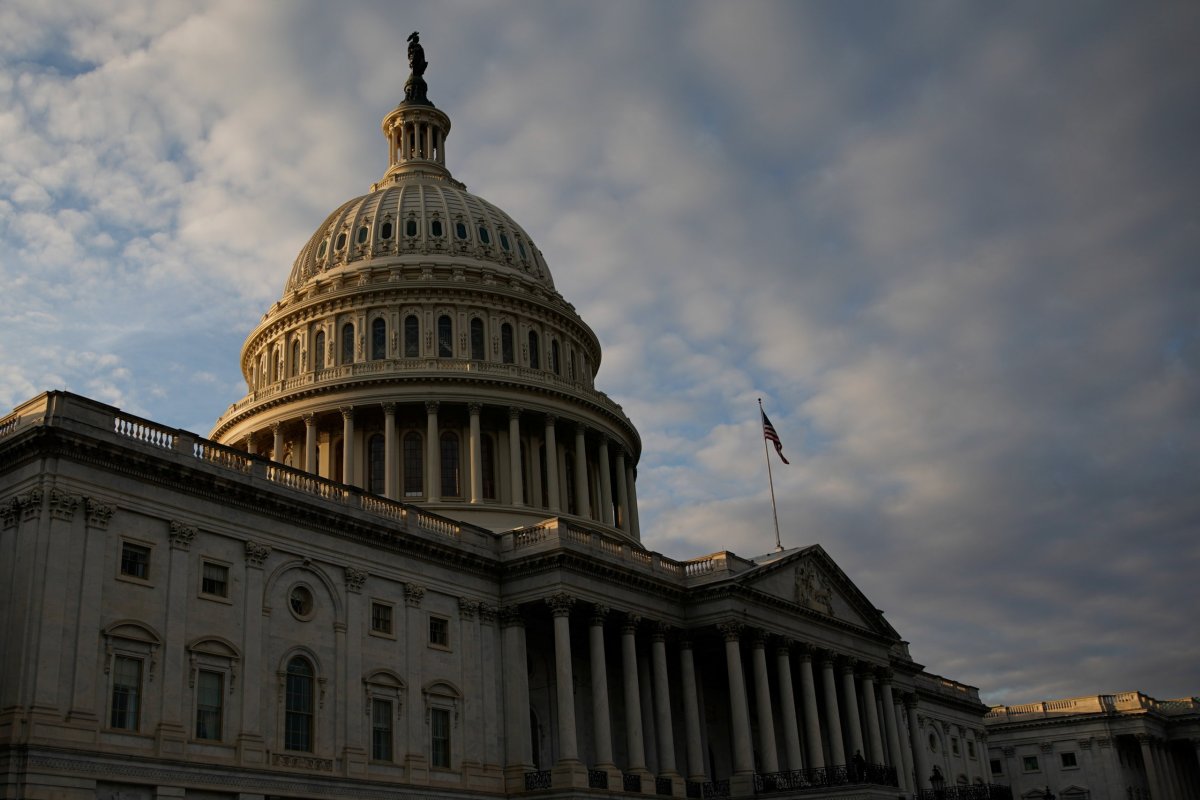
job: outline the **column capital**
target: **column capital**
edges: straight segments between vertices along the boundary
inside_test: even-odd
[[[814,655],[820,662],[823,668],[828,667],[832,669],[838,662],[838,654],[830,649],[821,648],[814,650]]]
[[[575,431],[577,435],[585,435],[587,431],[587,425],[580,421],[575,423]]]
[[[681,629],[677,638],[677,643],[680,650],[691,650],[693,646],[692,638],[690,630],[686,629]]]
[[[742,633],[745,628],[744,624],[736,621],[718,622],[717,627],[721,632],[726,642],[735,641],[739,641]]]
[[[603,626],[606,618],[610,611],[609,607],[605,605],[597,603],[592,605],[590,620],[591,626]]]
[[[557,423],[558,417],[556,414],[550,413],[549,412],[544,415],[544,419],[546,427],[548,428],[553,426]]]
[[[480,602],[478,608],[478,612],[481,623],[493,624],[497,621],[498,611],[496,607]]]
[[[497,613],[500,621],[501,627],[505,628],[514,627],[524,627],[525,621],[521,609],[519,605],[508,605],[498,608]]]
[[[394,402],[383,402],[382,407],[385,415],[394,415],[396,408],[397,404]]]
[[[796,644],[795,640],[785,636],[778,636],[773,639],[774,648],[776,655],[786,655],[790,658],[792,648]]]
[[[480,611],[481,603],[469,597],[459,596],[458,601],[460,619],[465,620],[471,620],[475,619],[476,614]]]
[[[177,521],[170,521],[170,545],[172,549],[179,549],[185,551],[189,550],[190,545],[198,532],[196,528]]]
[[[668,634],[674,627],[665,622],[657,620],[650,623],[651,637],[652,641],[665,641]]]
[[[316,424],[315,417],[315,413],[311,412],[306,412],[302,417],[307,428],[308,427],[312,427]]]
[[[483,405],[481,402],[469,402],[468,405],[468,410],[470,415],[474,416],[478,416],[481,412]]]
[[[351,566],[345,566],[344,574],[347,590],[356,593],[360,592],[369,574],[366,570],[362,570]]]
[[[349,420],[353,420],[354,416],[354,406],[340,406],[339,409],[344,419]]]
[[[642,619],[640,615],[626,612],[625,619],[622,624],[622,632],[628,634],[635,634]]]
[[[770,635],[759,629],[756,628],[751,630],[750,637],[752,649],[761,649],[765,650],[769,636]]]
[[[571,608],[575,602],[575,598],[564,592],[559,592],[545,598],[545,602],[549,606],[554,617],[569,616]]]
[[[245,554],[247,566],[261,569],[266,559],[271,554],[271,547],[266,545],[259,544],[248,540],[245,544]]]
[[[426,414],[436,414],[440,405],[439,401],[433,400],[429,400],[425,401]]]
[[[852,657],[845,657],[840,660],[840,670],[843,675],[855,673],[859,663],[858,660]]]
[[[876,679],[879,684],[884,685],[891,685],[894,677],[894,671],[889,667],[881,667],[876,668]]]
[[[277,434],[280,432],[282,425],[280,421],[275,421],[270,423],[270,427],[273,434]]]
[[[817,649],[807,642],[799,641],[794,643],[794,648],[801,661],[812,661]]]
[[[409,582],[403,585],[406,604],[411,607],[419,607],[423,599],[426,589],[422,586],[418,584]]]
[[[515,406],[508,406],[508,416],[509,420],[519,420],[523,411],[519,407]]]

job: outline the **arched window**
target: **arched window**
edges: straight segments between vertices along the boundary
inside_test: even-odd
[[[372,360],[381,360],[386,358],[386,321],[382,318],[376,318],[372,323],[372,341],[371,356]]]
[[[530,331],[528,336],[529,354],[529,366],[533,369],[540,369],[539,339],[538,334],[534,331]]]
[[[560,350],[559,343],[555,338],[551,343],[550,363],[551,369],[556,375],[561,375]]]
[[[271,369],[272,381],[278,381],[281,377],[279,369],[280,353],[278,346],[272,349],[271,358]]]
[[[441,435],[440,441],[441,463],[441,497],[457,497],[461,495],[460,484],[460,470],[459,437],[454,432],[446,432]]]
[[[485,434],[480,441],[481,448],[482,498],[490,500],[496,499],[494,452],[493,439]]]
[[[370,437],[368,441],[367,466],[368,473],[367,478],[367,485],[368,491],[374,494],[381,495],[385,494],[385,441],[383,435],[375,434]]]
[[[368,226],[364,225],[358,229],[356,236],[356,244],[362,245],[367,242],[369,234]]]
[[[410,315],[405,318],[404,327],[404,353],[406,358],[417,358],[420,354],[420,326],[418,317],[415,315]]]
[[[485,360],[485,348],[484,325],[483,320],[478,317],[474,317],[471,321],[470,326],[470,351],[472,360]]]
[[[403,444],[403,471],[404,493],[405,497],[418,497],[424,495],[423,484],[423,449],[422,436],[413,430],[404,435]]]
[[[437,325],[438,345],[438,358],[449,358],[453,357],[453,340],[452,321],[449,315],[443,315],[439,317]]]
[[[577,508],[575,485],[574,452],[568,450],[565,455],[565,486],[567,498],[566,509],[568,513],[579,514],[580,512]]]
[[[342,326],[341,343],[341,363],[346,364],[353,363],[354,359],[354,325],[351,323],[346,323]]]
[[[294,377],[298,374],[300,367],[300,343],[298,338],[294,338],[291,343],[290,364],[289,377]]]
[[[325,359],[326,337],[324,331],[318,331],[315,338],[313,363],[315,370],[323,370],[325,367]]]
[[[314,671],[310,663],[304,657],[296,656],[288,662],[286,680],[286,708],[284,749],[303,752],[313,752]]]
[[[392,238],[393,232],[393,223],[390,221],[385,221],[381,227],[380,232],[380,238],[384,240],[388,240]]]
[[[514,340],[512,324],[504,323],[501,327],[501,343],[502,361],[506,364],[515,364]]]

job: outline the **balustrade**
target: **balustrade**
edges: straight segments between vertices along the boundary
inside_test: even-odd
[[[968,784],[962,785],[947,786],[941,789],[925,789],[914,794],[914,800],[1012,800],[1011,788],[1007,785],[991,784]]]
[[[883,786],[898,787],[898,776],[895,768],[886,765],[866,763],[820,767],[755,774],[754,785],[756,793],[763,794],[800,791],[837,786],[865,784]]]
[[[541,771],[526,772],[524,777],[525,779],[525,791],[532,791],[546,789],[550,789],[552,784],[550,770],[539,770]]]

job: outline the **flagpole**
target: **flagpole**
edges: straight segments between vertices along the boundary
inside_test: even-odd
[[[764,448],[764,453],[768,469],[770,492],[776,538],[776,551],[780,553],[783,549],[781,542],[775,495],[773,485],[773,477],[766,437],[765,434],[763,438]],[[762,406],[761,398],[757,398],[760,409],[760,422],[765,419],[765,413]]]

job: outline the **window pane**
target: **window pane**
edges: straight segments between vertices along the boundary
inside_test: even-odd
[[[508,323],[503,323],[501,330],[501,339],[502,359],[503,363],[508,364],[515,363],[513,331],[512,326]]]
[[[321,370],[325,368],[325,353],[326,339],[324,331],[321,331],[316,334],[315,340],[313,361],[315,370]]]
[[[122,544],[121,569],[122,574],[141,579],[148,579],[148,569],[150,549],[146,547],[126,542]]]
[[[404,345],[406,358],[416,358],[420,356],[419,329],[419,321],[416,315],[410,315],[405,319],[404,328]]]
[[[551,345],[551,370],[557,375],[561,375],[560,353],[559,342],[556,340],[552,340]]]
[[[452,322],[449,316],[444,315],[439,317],[437,329],[438,331],[438,358],[448,358],[453,357],[453,343]]]
[[[528,339],[529,341],[529,366],[534,369],[540,369],[539,341],[538,336],[536,332],[530,330]]]
[[[113,729],[137,730],[139,722],[141,675],[142,663],[140,659],[122,656],[115,656],[112,670],[112,690],[110,724]]]
[[[481,452],[482,494],[485,499],[496,499],[494,456],[493,442],[490,436],[481,436]]]
[[[354,362],[354,326],[350,322],[342,326],[342,363],[346,364]]]
[[[227,566],[205,562],[203,566],[202,583],[202,593],[226,598],[228,589],[228,570]]]
[[[196,689],[197,698],[195,739],[218,740],[222,739],[223,681],[224,676],[220,673],[202,670],[198,672]]]
[[[377,699],[372,699],[372,759],[378,761],[392,761],[392,719],[392,704],[389,700]]]
[[[446,768],[451,767],[450,750],[450,712],[445,709],[436,708],[431,710],[431,765],[435,767]]]
[[[437,617],[430,617],[429,624],[429,644],[445,647],[449,645],[448,626],[448,622],[446,619]]]
[[[392,607],[388,605],[380,603],[372,603],[372,612],[371,627],[373,631],[389,634],[392,632]]]
[[[381,360],[386,358],[386,324],[385,320],[377,318],[372,322],[372,351],[371,358],[374,360]]]
[[[471,320],[470,331],[471,359],[476,360],[484,360],[485,356],[485,349],[484,326],[482,319],[476,317]]]
[[[417,432],[410,432],[404,436],[403,445],[404,495],[410,497],[423,495],[423,447],[422,437]]]
[[[297,657],[289,661],[286,688],[285,749],[307,752],[312,751],[313,672],[310,665],[304,659]]]
[[[370,437],[368,444],[368,491],[374,494],[381,495],[385,493],[385,441],[383,436],[376,434]]]
[[[460,493],[459,474],[460,470],[459,457],[459,441],[457,435],[450,433],[444,433],[441,438],[441,496],[446,497],[458,497]]]

